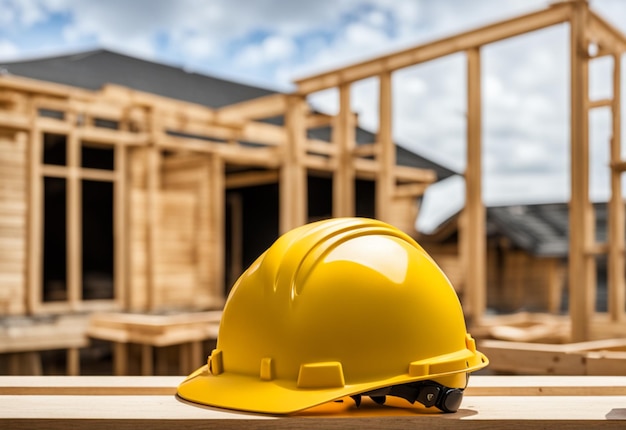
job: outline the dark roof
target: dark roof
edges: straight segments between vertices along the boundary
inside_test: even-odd
[[[565,257],[568,253],[569,211],[567,202],[547,204],[518,205],[494,207],[487,208],[487,217],[491,232],[502,235],[510,239],[514,245],[534,255],[541,256],[560,256]],[[607,238],[607,205],[603,203],[597,203],[593,205],[595,214],[596,226],[596,241],[600,243],[605,242]]]
[[[505,237],[510,240],[512,245],[533,255],[543,257],[567,257],[569,242],[569,212],[567,203],[550,203],[546,204],[526,204],[486,207],[487,223],[487,234],[491,237]],[[423,241],[428,242],[440,243],[455,240],[458,227],[459,212],[442,222],[432,233],[421,233]],[[607,237],[607,204],[597,202],[594,206],[596,225],[596,241],[600,243],[605,242]]]
[[[138,90],[176,99],[200,104],[208,107],[215,108],[275,93],[276,91],[226,80],[197,73],[189,72],[181,68],[144,60],[101,49],[73,54],[6,63],[0,64],[0,69],[5,73],[94,90],[98,90],[107,83],[116,84]],[[433,169],[437,174],[438,181],[457,173],[402,147],[397,146],[397,165]],[[364,130],[358,129],[357,134],[357,143],[373,142],[376,137]]]

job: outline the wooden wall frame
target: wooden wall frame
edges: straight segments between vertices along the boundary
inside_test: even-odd
[[[459,52],[466,52],[468,64],[468,110],[466,190],[466,204],[459,222],[460,235],[459,246],[460,259],[465,271],[465,290],[464,305],[466,313],[474,323],[479,323],[486,307],[486,271],[485,212],[481,194],[481,181],[480,48],[495,42],[559,24],[568,23],[570,28],[571,118],[570,122],[571,180],[569,266],[570,312],[572,320],[572,341],[588,340],[595,309],[595,255],[609,254],[609,292],[610,314],[613,321],[623,321],[625,312],[624,227],[624,203],[620,183],[621,174],[626,170],[626,162],[621,159],[620,127],[620,59],[626,48],[626,36],[591,10],[586,0],[564,0],[553,4],[542,10],[361,62],[297,80],[297,93],[307,95],[337,87],[342,95],[353,82],[377,76],[387,76],[395,71]],[[609,221],[610,234],[606,244],[595,244],[592,208],[589,197],[589,162],[588,157],[589,137],[588,110],[601,106],[610,106],[613,120],[613,135],[611,139],[611,195]],[[613,96],[610,100],[590,101],[588,90],[588,64],[591,59],[609,55],[614,57]],[[380,136],[387,135],[390,106],[381,91]],[[379,187],[378,204],[382,206],[389,197],[385,187]],[[593,57],[589,53],[589,44],[595,44],[599,50]],[[374,153],[385,153],[379,142]],[[344,136],[344,146],[350,137]],[[379,213],[384,218],[384,208]]]

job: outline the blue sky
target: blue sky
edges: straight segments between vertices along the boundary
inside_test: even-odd
[[[547,0],[319,0],[313,1],[255,0],[0,0],[0,62],[99,48],[104,48],[212,75],[281,90],[290,91],[294,79],[549,6]],[[563,25],[491,45],[483,48],[484,194],[488,204],[567,200],[569,191],[568,130],[568,28]],[[463,55],[456,55],[394,73],[394,135],[401,144],[461,172],[464,168],[465,104],[465,64]],[[610,122],[607,110],[591,114],[591,193],[599,201],[608,197],[608,141]],[[436,186],[425,203],[424,211],[439,219],[462,205],[462,181],[456,178]],[[365,128],[376,129],[377,84],[373,80],[353,84],[353,106]],[[611,60],[603,59],[591,63],[591,96],[598,98],[610,96]],[[626,33],[626,0],[590,0],[593,9]],[[309,98],[313,106],[331,113],[337,109],[337,94],[329,90]]]

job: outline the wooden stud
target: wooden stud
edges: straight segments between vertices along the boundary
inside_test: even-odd
[[[611,169],[611,196],[609,202],[608,232],[607,236],[609,245],[608,260],[608,304],[611,321],[622,322],[625,318],[626,284],[625,278],[626,269],[624,249],[626,249],[625,232],[626,221],[625,217],[624,200],[622,196],[622,171],[615,169]],[[612,164],[618,163],[621,159],[621,55],[615,54],[613,58],[613,88],[612,119],[612,136],[610,144],[610,159]]]
[[[37,126],[37,108],[32,104],[29,108],[30,122],[30,129],[28,151],[29,178],[28,209],[28,235],[27,262],[28,268],[27,309],[29,313],[36,314],[40,308],[42,297],[42,262],[43,248],[42,243],[43,221],[43,181],[40,171],[42,159],[42,148],[43,144],[41,132]]]
[[[354,216],[356,200],[355,193],[355,169],[352,155],[355,145],[355,119],[351,111],[350,94],[350,84],[344,84],[339,87],[339,113],[337,117],[336,124],[333,128],[333,142],[337,147],[339,152],[338,159],[339,165],[333,174],[333,192],[332,213],[334,217]]]
[[[289,134],[288,142],[284,147],[284,154],[283,165],[280,170],[279,193],[279,233],[284,233],[291,229],[306,223],[308,219],[308,205],[307,172],[304,162],[306,139],[306,125],[305,121],[308,108],[304,97],[293,96],[288,99],[288,110],[286,116],[286,122]]]
[[[71,309],[77,310],[78,306],[82,299],[82,281],[81,277],[82,257],[82,186],[81,179],[79,174],[81,162],[81,144],[76,132],[76,128],[72,127],[67,137],[67,170],[68,172],[66,180],[67,192],[67,210],[66,221],[67,241],[67,298]],[[70,124],[76,124],[76,117],[70,113],[67,119]]]
[[[128,344],[123,342],[114,342],[113,345],[114,350],[113,353],[113,365],[114,375],[119,376],[123,376],[128,374]]]
[[[211,297],[218,303],[223,303],[224,299],[224,287],[225,265],[224,251],[225,249],[225,222],[224,218],[225,208],[225,173],[224,162],[216,153],[210,156],[209,188],[210,187],[209,197],[211,198],[209,218],[210,222],[209,230],[212,237],[211,243],[213,247],[211,251],[212,259],[210,263],[210,283],[212,291],[210,293]]]
[[[581,2],[575,2],[570,24],[571,100],[570,138],[571,142],[571,193],[569,209],[569,286],[570,316],[572,320],[572,341],[583,341],[589,339],[590,322],[595,308],[595,282],[594,259],[585,252],[594,243],[592,220],[592,209],[589,198],[589,146],[588,135],[589,131],[588,118],[589,95],[588,90],[588,64],[586,51],[585,24],[588,12],[587,5]]]
[[[129,253],[128,204],[129,192],[128,191],[129,182],[127,179],[127,148],[117,143],[114,148],[115,166],[114,197],[113,196],[114,213],[114,299],[119,309],[125,309],[129,303],[127,300],[127,275],[129,271],[127,265],[127,257]]]
[[[378,219],[389,222],[392,216],[392,202],[395,186],[394,168],[396,164],[396,156],[392,133],[392,79],[391,72],[386,72],[379,75],[379,129],[377,138],[379,147],[378,159],[380,164],[380,171],[376,178],[375,213]]]
[[[468,307],[466,311],[471,317],[473,323],[478,324],[486,308],[486,217],[484,204],[482,200],[482,151],[481,78],[480,55],[479,48],[467,50],[467,63],[468,67],[467,82],[467,165],[465,174],[466,190],[466,199],[463,228],[460,234],[465,237],[461,240],[465,245],[462,250],[465,254],[463,258],[466,277],[464,293]]]

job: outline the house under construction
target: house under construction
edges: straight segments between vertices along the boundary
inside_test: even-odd
[[[481,194],[481,48],[488,44],[558,24],[569,24],[571,73],[571,187],[568,279],[573,340],[586,340],[592,335],[596,254],[608,255],[609,316],[616,325],[625,320],[624,209],[620,179],[626,164],[621,158],[620,121],[621,56],[626,47],[626,36],[592,11],[585,1],[564,1],[530,14],[296,81],[297,91],[287,95],[254,88],[242,96],[234,86],[229,97],[206,103],[212,94],[198,75],[189,77],[183,87],[163,88],[161,95],[142,89],[156,74],[166,79],[171,69],[134,74],[125,84],[111,82],[99,87],[89,80],[89,69],[106,75],[117,55],[101,51],[51,60],[43,68],[28,62],[6,64],[0,79],[0,304],[3,314],[29,315],[100,310],[152,311],[162,309],[217,309],[224,303],[225,289],[252,258],[282,232],[312,220],[332,216],[373,216],[413,233],[418,199],[435,179],[452,173],[395,145],[392,136],[392,74],[398,70],[460,52],[467,54],[467,143],[466,202],[459,228],[458,261],[463,280],[462,297],[467,315],[478,325],[486,305],[486,252],[485,211]],[[608,206],[607,243],[595,243],[593,211],[589,198],[588,123],[589,110],[607,106],[612,112],[611,167],[612,197]],[[369,78],[379,79],[379,128],[373,135],[359,129],[350,98],[352,83]],[[605,56],[613,57],[613,98],[605,100],[588,100],[588,69],[590,61]],[[307,96],[331,88],[338,90],[339,112],[333,116],[310,110]],[[73,67],[72,82],[65,82],[69,65]],[[230,83],[222,82],[221,94],[228,93]],[[599,48],[590,54],[591,43]]]

